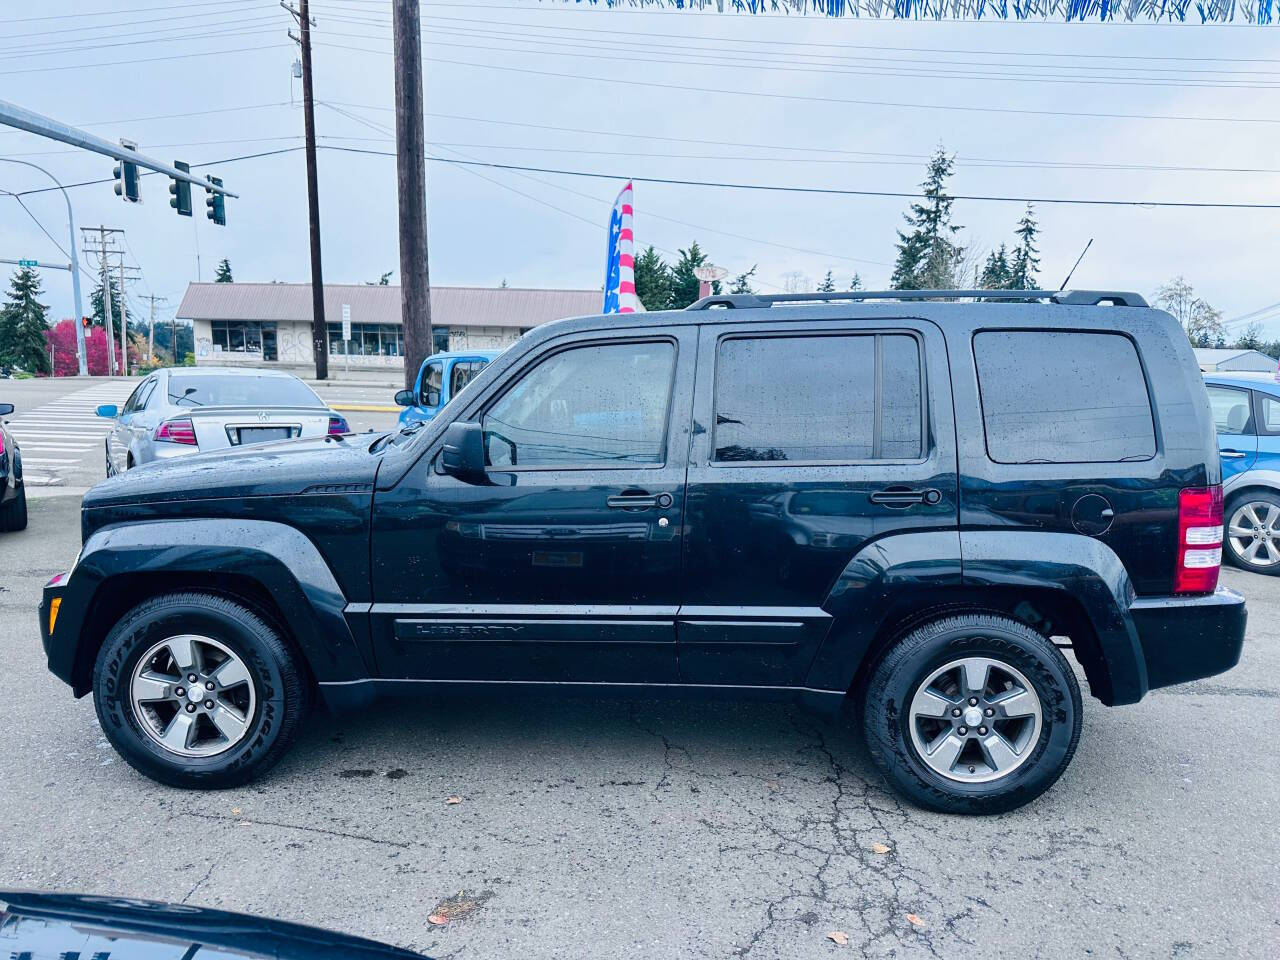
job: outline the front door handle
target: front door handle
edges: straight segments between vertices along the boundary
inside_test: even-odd
[[[621,509],[642,509],[659,508],[664,509],[672,505],[673,499],[670,493],[662,493],[655,495],[639,492],[608,496],[606,501],[608,508]]]
[[[1221,450],[1221,456],[1226,459],[1238,459],[1246,457],[1246,453],[1233,450]]]
[[[940,491],[932,488],[921,490],[914,490],[903,487],[893,487],[873,492],[869,496],[870,502],[891,507],[905,507],[915,504],[922,504],[935,505],[941,501],[942,496]]]

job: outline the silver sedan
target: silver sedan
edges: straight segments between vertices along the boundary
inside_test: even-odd
[[[97,415],[115,421],[106,439],[106,471],[108,476],[151,462],[188,454],[301,437],[311,438],[350,433],[346,420],[331,410],[305,383],[290,374],[274,371],[215,368],[174,368],[155,371],[143,380],[120,409],[112,403],[97,407]]]

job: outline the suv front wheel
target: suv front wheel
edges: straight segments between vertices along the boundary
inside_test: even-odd
[[[1280,494],[1259,490],[1242,493],[1231,501],[1226,511],[1227,527],[1224,545],[1227,558],[1235,565],[1248,571],[1275,576],[1280,574]]]
[[[945,813],[993,814],[1019,807],[1043,793],[1059,778],[1074,754],[1080,736],[1082,707],[1078,682],[1068,663],[1049,640],[1020,622],[999,615],[956,615],[919,626],[888,649],[873,670],[863,692],[864,735],[874,761],[893,784],[917,804]]]
[[[243,784],[278,761],[296,736],[312,699],[311,683],[276,626],[247,606],[223,596],[188,592],[158,596],[135,607],[114,626],[99,652],[93,674],[93,693],[101,728],[120,755],[138,771],[162,783],[180,787],[223,788]]]

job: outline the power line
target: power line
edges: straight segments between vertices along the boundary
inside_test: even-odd
[[[235,48],[222,48],[214,50],[147,58],[89,63],[78,63],[73,66],[77,71],[85,69],[167,61],[181,60],[205,56],[219,56],[227,54],[286,48],[289,44],[275,44]],[[64,65],[1,71],[0,76],[47,72],[64,72],[70,68]]]
[[[174,34],[175,30],[188,31],[190,27],[166,28],[161,31],[143,31],[143,33],[162,33],[166,35],[104,43],[93,42],[99,38],[88,38],[72,41],[60,41],[56,44],[28,46],[19,51],[13,51],[0,55],[0,59],[8,60],[54,56],[64,54],[77,54],[92,50],[160,43],[199,41],[214,38],[255,35],[275,32],[275,28],[268,25],[268,17],[252,21],[244,21],[221,29],[207,29],[198,34]]]
[[[165,10],[208,7],[212,6],[223,7],[229,3],[250,2],[250,0],[204,0],[204,2],[194,2],[170,3],[157,6],[122,9],[117,8],[100,11],[80,11],[33,17],[3,19],[0,23],[21,23],[54,20],[67,20],[77,17],[94,17],[117,16],[121,14]]]
[[[1211,122],[1280,125],[1280,118],[1252,117],[1212,117],[1187,115],[1111,113],[1087,111],[1073,111],[936,103],[923,103],[847,98],[700,86],[697,92],[780,100],[790,102],[808,102],[847,105],[888,107],[898,109],[938,110],[1024,116],[1048,116],[1093,119],[1140,119],[1185,122]],[[686,85],[653,80],[620,78],[549,71],[492,63],[479,63],[434,57],[425,57],[429,62],[570,80],[674,90],[688,95],[689,89]],[[359,47],[316,41],[324,46],[380,55],[384,52]]]

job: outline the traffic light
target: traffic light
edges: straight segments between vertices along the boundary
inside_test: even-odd
[[[225,199],[222,194],[206,188],[207,195],[206,199],[207,217],[218,225],[226,225],[225,208]],[[212,186],[222,187],[222,179],[211,176],[205,177]]]
[[[177,210],[179,215],[189,217],[193,215],[191,191],[191,185],[188,181],[172,180],[168,189],[171,195],[170,205]],[[189,172],[190,165],[182,161],[174,161],[174,167],[184,172]]]
[[[131,162],[120,160],[113,169],[113,175],[116,181],[114,188],[117,195],[129,202],[140,202],[140,187],[139,174],[137,165]],[[120,145],[127,150],[136,151],[137,146],[136,142],[120,139]]]

